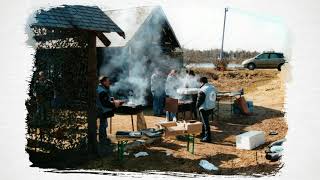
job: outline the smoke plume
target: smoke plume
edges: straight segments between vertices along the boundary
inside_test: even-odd
[[[140,28],[124,47],[116,47],[104,48],[103,53],[104,60],[100,68],[100,74],[107,75],[114,82],[110,88],[112,94],[116,97],[128,99],[131,102],[137,104],[146,104],[146,97],[150,89],[150,77],[155,71],[157,69],[163,72],[163,79],[167,78],[167,73],[172,69],[177,69],[181,66],[178,61],[163,53],[163,43],[161,39],[163,32],[162,26],[165,19],[160,13],[151,13]],[[115,22],[125,19],[141,19],[140,13],[128,13],[127,16],[137,16],[135,17],[118,17],[122,19],[114,19]],[[133,21],[125,21],[132,26],[137,26],[136,21],[132,20]],[[183,82],[179,80],[177,82],[179,86],[183,86]],[[160,86],[164,91],[165,86],[161,84]],[[159,81],[159,83],[166,81]]]

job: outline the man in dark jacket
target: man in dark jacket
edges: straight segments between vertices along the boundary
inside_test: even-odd
[[[100,123],[99,130],[99,142],[103,142],[107,140],[107,135],[106,128],[108,127],[107,118],[109,117],[113,117],[114,115],[114,109],[120,106],[121,102],[119,100],[115,100],[113,99],[115,98],[111,97],[109,88],[110,86],[110,82],[107,76],[100,76],[99,78],[99,82],[100,82],[96,90],[97,94],[97,101],[96,101]]]
[[[197,100],[196,106],[199,110],[201,119],[203,124],[202,131],[202,137],[201,141],[204,142],[210,142],[211,140],[211,134],[209,122],[209,116],[212,111],[215,107],[216,99],[216,92],[215,87],[210,84],[208,84],[208,81],[206,77],[201,77],[200,80],[201,85]]]

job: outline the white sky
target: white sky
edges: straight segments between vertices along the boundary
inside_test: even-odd
[[[286,112],[286,118],[289,124],[289,129],[284,159],[285,164],[281,175],[267,179],[319,179],[319,168],[320,156],[319,151],[320,123],[319,119],[320,85],[319,57],[318,56],[320,38],[319,34],[320,30],[319,1],[315,0],[231,0],[227,1],[217,0],[195,0],[191,1],[181,0],[156,1],[134,0],[106,0],[102,1],[94,0],[62,1],[56,0],[50,5],[71,4],[77,4],[105,6],[110,9],[147,5],[163,4],[170,21],[181,43],[190,48],[205,49],[212,47],[220,47],[220,42],[224,7],[230,6],[232,10],[228,13],[225,49],[248,48],[248,49],[283,48],[289,55],[291,60],[289,64],[292,80],[287,83]],[[26,116],[25,103],[28,90],[28,80],[31,75],[32,61],[34,50],[26,47],[24,29],[27,17],[32,8],[47,7],[49,0],[12,0],[7,2],[1,1],[0,12],[1,65],[0,75],[1,79],[0,98],[1,105],[0,112],[0,157],[1,179],[20,179],[24,178],[31,179],[99,179],[114,178],[109,176],[77,174],[58,174],[46,173],[36,168],[29,168],[30,163],[24,148],[26,143],[25,133],[26,133],[24,120]]]
[[[229,7],[229,11],[227,13],[224,50],[234,50],[241,49],[262,51],[271,49],[281,51],[285,50],[286,28],[284,22],[280,19],[260,11],[256,12],[258,10],[242,5],[235,5],[221,1],[211,1],[203,4],[197,3],[189,3],[182,7],[173,7],[169,2],[163,6],[181,44],[187,48],[201,49],[220,48],[221,46],[224,12],[224,7]]]
[[[284,21],[274,13],[274,7],[270,8],[268,1],[250,1],[250,3],[246,3],[234,1],[218,0],[197,0],[156,0],[152,1],[142,0],[124,0],[120,1],[112,0],[104,0],[103,3],[94,1],[80,1],[81,4],[96,5],[104,9],[121,9],[131,7],[147,5],[161,5],[163,8],[172,26],[181,45],[187,48],[204,50],[202,49],[221,48],[224,11],[225,6],[230,8],[227,15],[224,50],[235,50],[239,49],[263,51],[268,50],[285,51],[286,47],[287,33],[287,28]],[[39,2],[32,2],[31,4],[36,10],[39,6],[46,7],[49,5],[59,5],[65,3],[65,1],[55,1],[49,4],[47,0]],[[80,4],[71,1],[67,4]]]

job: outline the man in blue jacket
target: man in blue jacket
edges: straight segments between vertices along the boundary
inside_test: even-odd
[[[97,101],[96,101],[98,112],[98,116],[100,121],[99,132],[99,141],[104,143],[107,139],[107,135],[106,128],[108,127],[107,118],[115,116],[114,115],[114,109],[120,106],[121,102],[119,100],[115,100],[113,99],[115,98],[111,97],[109,88],[110,86],[110,82],[107,76],[100,76],[99,78],[99,82],[100,82],[96,90],[97,94]]]

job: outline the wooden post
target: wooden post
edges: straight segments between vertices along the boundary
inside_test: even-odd
[[[96,41],[96,37],[95,33],[91,32],[89,32],[88,53],[88,70],[87,74],[88,92],[88,120],[87,118],[88,124],[88,149],[89,153],[93,154],[97,153],[97,134],[96,132],[97,128],[96,121],[97,117],[96,104],[96,98],[97,76],[97,62]]]
[[[141,112],[137,114],[137,129],[138,131],[143,129],[147,129],[147,127],[145,119],[143,112]]]

